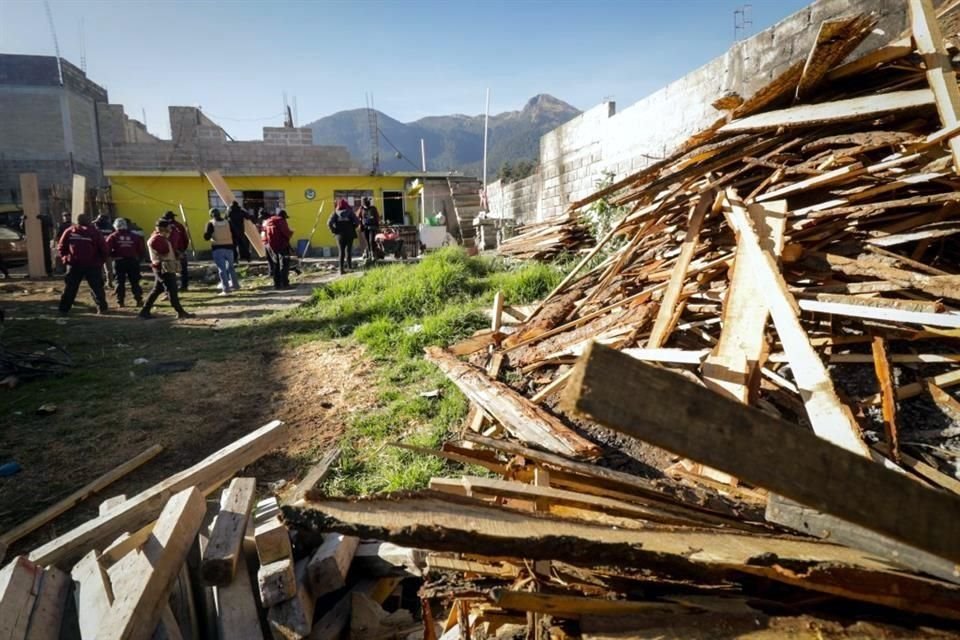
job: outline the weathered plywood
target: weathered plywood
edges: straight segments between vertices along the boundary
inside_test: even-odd
[[[20,174],[20,187],[25,225],[28,260],[28,277],[33,278],[41,278],[45,276],[48,267],[45,263],[45,255],[43,243],[42,223],[39,218],[40,212],[40,204],[37,175],[33,173]]]

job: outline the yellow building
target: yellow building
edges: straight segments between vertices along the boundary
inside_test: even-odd
[[[228,175],[223,176],[242,206],[254,212],[262,207],[272,211],[283,208],[289,215],[289,223],[294,232],[294,243],[310,238],[312,247],[332,247],[336,244],[326,224],[337,200],[345,198],[355,205],[362,196],[369,196],[380,211],[385,222],[399,224],[420,222],[416,195],[407,195],[406,185],[410,177],[402,175],[366,176],[362,175],[278,176]],[[201,238],[211,206],[224,209],[223,203],[203,174],[198,171],[109,170],[105,172],[110,181],[116,216],[130,219],[146,231],[152,229],[158,218],[168,210],[174,211],[180,220],[181,205],[187,220],[195,250],[206,251],[210,245]]]

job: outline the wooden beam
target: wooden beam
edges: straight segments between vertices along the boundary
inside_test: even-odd
[[[254,515],[255,543],[260,564],[265,565],[281,560],[293,558],[293,554],[288,529],[280,518],[279,504],[275,496],[259,501]]]
[[[33,278],[42,278],[46,276],[49,268],[45,263],[42,222],[39,217],[40,213],[40,204],[37,175],[33,173],[20,174],[20,185],[28,258],[28,277]]]
[[[794,95],[798,101],[809,98],[825,78],[829,71],[856,49],[871,32],[876,25],[876,19],[863,14],[837,20],[825,20],[821,24],[813,46],[807,57]]]
[[[34,516],[0,535],[0,550],[5,550],[9,545],[47,523],[141,466],[163,451],[163,447],[158,444],[150,447],[136,456],[100,476],[68,496]]]
[[[263,640],[264,636],[260,626],[260,616],[248,566],[248,554],[242,553],[239,558],[235,578],[230,584],[213,588],[219,637],[240,640]]]
[[[960,618],[960,586],[906,574],[856,550],[811,540],[715,530],[705,531],[683,528],[618,529],[522,512],[454,496],[425,492],[385,498],[314,500],[302,506],[283,506],[284,516],[290,526],[310,532],[333,531],[434,550],[561,561],[589,567],[607,564],[619,567],[639,567],[709,583],[720,578],[715,570],[769,571],[773,579],[783,581],[797,579],[803,587],[908,610],[933,613],[955,619]],[[796,561],[804,568],[802,576],[775,573],[772,567],[791,567]],[[872,464],[846,452],[847,456],[865,464]],[[833,485],[847,491],[852,487],[845,483]],[[727,400],[740,411],[747,408]]]
[[[688,609],[674,603],[615,600],[560,594],[527,592],[495,587],[491,592],[491,599],[495,605],[503,609],[515,611],[525,611],[571,619],[578,619],[583,615],[604,616],[621,616],[635,614],[668,613],[681,613]]]
[[[806,507],[772,492],[768,498],[766,515],[768,521],[790,528],[801,533],[868,552],[889,563],[955,583],[960,583],[960,567],[955,563],[881,535],[862,527]]]
[[[816,434],[826,440],[862,456],[869,456],[869,451],[859,436],[859,428],[848,407],[839,400],[828,372],[810,343],[808,335],[800,323],[797,306],[771,253],[763,249],[761,241],[748,213],[734,190],[727,190],[728,220],[738,234],[738,258],[742,253],[767,300],[777,333],[790,360],[792,373],[801,392],[810,422]]]
[[[837,67],[827,74],[827,80],[832,81],[839,80],[871,70],[882,64],[905,58],[913,53],[914,49],[909,38],[904,38],[870,51],[861,57]]]
[[[315,609],[315,599],[310,593],[308,588],[307,569],[308,559],[304,558],[296,563],[295,570],[297,581],[297,592],[294,598],[275,605],[269,609],[267,617],[271,634],[275,640],[299,640],[310,634],[313,624]]]
[[[374,577],[415,576],[420,576],[426,564],[427,551],[400,546],[387,542],[374,541],[359,544],[353,558],[351,567],[366,576]]]
[[[486,413],[502,424],[509,432],[524,441],[535,444],[553,452],[582,457],[592,457],[599,453],[598,448],[565,425],[557,418],[504,384],[488,378],[482,370],[462,362],[449,352],[436,347],[426,349],[426,359],[437,365],[466,396]]]
[[[307,578],[312,595],[317,598],[341,588],[346,585],[346,576],[359,543],[359,538],[335,533],[327,534],[323,542],[312,555],[307,566]]]
[[[60,636],[67,596],[71,586],[70,576],[55,567],[51,567],[43,570],[38,593],[30,617],[26,640],[57,640]]]
[[[221,500],[221,508],[217,515],[212,527],[209,540],[201,560],[201,576],[206,584],[212,586],[226,586],[232,582],[237,569],[237,563],[242,552],[242,546],[255,497],[256,487],[256,478],[235,478],[224,491]]]
[[[910,12],[912,38],[925,64],[927,81],[933,93],[940,119],[944,128],[960,124],[960,92],[950,56],[945,49],[941,32],[931,0],[907,0]],[[953,137],[948,142],[954,162],[954,169],[960,174],[960,138]]]
[[[920,108],[934,105],[934,95],[930,89],[919,89],[845,99],[829,102],[798,106],[779,110],[765,112],[730,122],[720,128],[719,133],[772,130],[782,127],[800,127],[868,119],[883,114]]]
[[[236,198],[223,177],[219,170],[210,170],[203,173],[220,198],[224,203],[226,207],[230,207]]]
[[[886,341],[880,336],[875,336],[871,345],[875,371],[881,391],[883,424],[886,440],[894,462],[900,463],[900,455],[894,380],[887,353]]]
[[[186,470],[176,474],[132,497],[108,513],[91,520],[39,547],[29,555],[32,560],[41,564],[67,564],[89,548],[108,544],[123,532],[140,529],[157,518],[170,495],[196,485],[202,487],[205,494],[211,493],[223,482],[236,472],[264,455],[284,440],[288,434],[283,422],[273,421],[212,454]]]
[[[874,320],[939,327],[954,328],[960,328],[960,315],[949,313],[934,313],[902,310],[878,305],[875,299],[866,299],[867,304],[849,304],[807,299],[801,299],[797,302],[801,310],[819,313]],[[868,304],[872,300],[874,304]]]
[[[113,599],[113,595],[109,577],[98,561],[96,551],[91,551],[80,560],[72,569],[71,576],[76,586],[74,595],[77,607],[80,636],[82,640],[95,640],[100,620],[107,616]]]
[[[23,556],[17,556],[0,571],[0,638],[14,640],[19,640],[25,638],[28,630],[31,613],[38,594],[43,574],[43,569]]]
[[[97,640],[150,638],[158,622],[164,605],[202,523],[206,509],[205,501],[197,488],[189,488],[171,497],[159,517],[151,537],[140,552],[136,563],[113,584],[115,599],[108,614],[101,622]]]
[[[647,348],[660,348],[665,343],[672,329],[671,324],[680,295],[687,278],[687,272],[697,246],[702,224],[713,203],[712,192],[700,194],[700,199],[692,210],[683,241],[666,290],[663,294],[654,324],[646,344]]]
[[[493,306],[491,312],[491,331],[495,333],[499,332],[501,330],[502,322],[502,317],[504,301],[504,297],[502,291],[497,291],[494,297]]]
[[[717,344],[703,364],[703,379],[709,388],[727,393],[745,404],[759,390],[759,369],[763,364],[763,356],[766,349],[765,330],[769,315],[769,308],[763,288],[753,272],[751,258],[738,246],[727,295],[723,305],[722,328]],[[759,234],[761,247],[775,258],[779,257],[783,248],[786,223],[786,200],[750,204],[746,210]]]
[[[86,213],[85,209],[86,201],[86,177],[78,174],[74,174],[72,182],[72,218],[75,223],[81,214]]]
[[[261,605],[266,608],[290,599],[296,595],[297,588],[293,558],[288,558],[261,565],[258,570],[257,579]]]
[[[336,446],[327,450],[318,462],[313,466],[310,469],[301,481],[297,483],[296,489],[289,501],[294,503],[305,499],[308,492],[312,491],[315,487],[324,481],[339,459],[341,452],[340,448]]]
[[[725,471],[754,485],[774,491],[804,505],[844,519],[943,558],[960,563],[960,498],[927,488],[860,455],[831,444],[809,432],[714,393],[710,393],[674,373],[643,364],[597,344],[583,356],[562,400],[566,409],[680,455]],[[748,450],[741,445],[750,442]]]

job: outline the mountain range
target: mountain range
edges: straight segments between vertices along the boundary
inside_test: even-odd
[[[408,123],[403,123],[377,110],[377,126],[380,132],[379,140],[380,170],[386,172],[420,170],[420,139],[425,140],[428,171],[460,171],[466,174],[480,176],[482,168],[484,116],[451,115],[430,116]],[[540,94],[530,99],[521,110],[505,112],[489,116],[488,173],[495,176],[504,162],[535,161],[539,158],[539,140],[542,135],[580,114],[578,109],[550,95]],[[307,124],[312,130],[315,144],[344,145],[361,167],[371,168],[372,161],[369,119],[367,109],[352,109],[338,112]]]

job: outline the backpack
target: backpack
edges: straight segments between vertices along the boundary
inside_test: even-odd
[[[334,231],[336,235],[347,235],[351,236],[355,235],[355,226],[354,217],[349,209],[336,211],[335,227]]]

